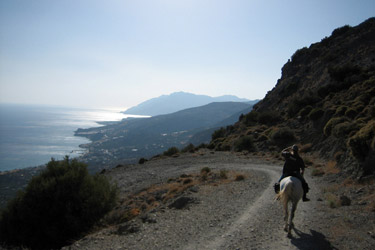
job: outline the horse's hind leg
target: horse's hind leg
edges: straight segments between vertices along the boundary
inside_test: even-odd
[[[288,216],[289,218],[288,209],[288,202],[284,202],[283,206],[284,208],[284,220],[285,224],[284,231],[286,231],[287,233],[288,229]]]
[[[288,232],[288,236],[291,236],[291,230],[294,226],[293,221],[295,213],[297,207],[297,203],[293,202],[292,204],[291,213],[289,218],[289,222],[288,225],[289,223]]]

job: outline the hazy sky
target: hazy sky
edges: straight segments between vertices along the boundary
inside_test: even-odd
[[[281,76],[281,68],[297,49],[310,45],[331,34],[334,29],[348,24],[354,26],[375,15],[375,0],[369,0],[246,0],[132,0],[0,0],[0,102],[51,104],[68,106],[101,107],[129,107],[151,98],[180,91],[217,96],[228,94],[250,99],[262,99]]]

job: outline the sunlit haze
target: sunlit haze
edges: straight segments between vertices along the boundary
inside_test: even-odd
[[[0,102],[57,105],[81,107],[130,107],[148,99],[173,92],[181,91],[212,96],[231,95],[251,99],[260,99],[274,87],[281,74],[281,68],[296,50],[319,41],[330,34],[336,28],[346,25],[356,26],[375,14],[375,0],[286,1],[274,0],[269,1],[257,0],[188,0],[184,1],[166,0],[139,0],[135,1],[105,0],[67,0],[61,1],[39,0],[1,0],[0,5]]]

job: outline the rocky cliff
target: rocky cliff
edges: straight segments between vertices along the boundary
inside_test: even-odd
[[[248,150],[271,151],[276,151],[292,143],[299,143],[304,151],[316,152],[325,158],[333,160],[346,172],[359,176],[375,173],[375,42],[375,18],[371,18],[355,27],[345,26],[335,29],[330,36],[323,39],[319,42],[298,50],[294,54],[282,68],[282,75],[273,89],[267,93],[266,97],[255,106],[252,112],[242,117],[239,122],[235,124],[234,128],[228,129],[223,137],[212,141],[211,146],[219,150],[233,148],[240,138],[246,136],[251,143]]]

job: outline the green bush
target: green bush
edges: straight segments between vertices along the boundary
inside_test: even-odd
[[[313,109],[312,106],[308,105],[309,106],[304,107],[299,113],[300,116],[304,117],[308,115],[312,110]]]
[[[144,158],[140,158],[138,162],[139,164],[143,164],[148,161],[148,160]]]
[[[324,112],[323,110],[319,108],[314,108],[316,109],[311,110],[309,114],[308,113],[308,118],[313,121],[315,121],[319,119],[323,116]]]
[[[307,92],[301,97],[295,97],[291,99],[289,104],[287,108],[287,110],[289,117],[293,117],[300,113],[306,106],[313,106],[320,101],[320,98],[315,94],[311,92]]]
[[[339,138],[346,137],[353,131],[357,130],[358,128],[358,124],[355,122],[344,122],[338,124],[332,129],[332,133],[335,137]]]
[[[117,192],[117,187],[109,182],[103,175],[89,175],[85,164],[75,160],[71,160],[67,157],[62,161],[56,161],[52,159],[48,164],[46,169],[38,176],[32,178],[24,191],[20,191],[16,197],[9,203],[1,215],[0,222],[0,240],[6,244],[20,246],[26,246],[33,249],[53,249],[62,247],[85,233],[116,204]]]
[[[184,153],[188,152],[193,153],[195,152],[195,146],[191,143],[185,147],[180,151]]]
[[[221,179],[228,179],[228,171],[226,170],[220,170],[220,174],[219,175]]]
[[[347,64],[343,66],[339,66],[331,67],[328,69],[328,72],[331,78],[338,82],[342,82],[347,78],[354,75],[358,75],[361,73],[362,69],[359,66],[355,65]],[[343,86],[347,84],[341,84],[342,86],[343,87],[339,89],[341,90],[348,87],[349,86]]]
[[[356,110],[352,108],[350,108],[346,110],[345,115],[346,116],[352,119],[355,118],[357,114],[358,114]]]
[[[293,142],[297,139],[296,138],[293,131],[291,129],[285,128],[280,128],[273,132],[271,136],[272,141],[277,145],[284,146]]]
[[[208,167],[203,167],[200,172],[202,173],[200,174],[207,174],[211,172],[211,169]]]
[[[258,122],[261,124],[271,125],[276,123],[280,121],[281,119],[280,115],[277,112],[273,111],[267,111],[259,113],[258,118]]]
[[[331,135],[332,129],[337,125],[344,122],[348,121],[347,118],[343,117],[334,117],[336,118],[331,118],[326,124],[323,130],[324,134],[324,135],[328,136]]]
[[[354,156],[358,159],[362,160],[366,158],[366,157],[369,153],[370,149],[375,151],[375,144],[374,146],[375,136],[375,121],[373,120],[369,122],[363,127],[354,135],[348,140],[348,144],[352,152],[353,156]]]
[[[244,121],[245,125],[252,125],[258,122],[259,113],[253,110],[252,111],[244,116],[242,120]]]
[[[179,149],[176,147],[172,147],[170,148],[162,153],[164,154],[162,155],[167,156],[171,156],[176,154],[179,153]]]
[[[226,129],[222,127],[222,128],[219,129],[215,131],[214,132],[211,137],[212,138],[212,142],[213,141],[219,138],[225,137],[226,131]]]
[[[218,151],[229,151],[231,150],[231,146],[230,145],[227,141],[224,141],[219,143],[215,146],[215,150]]]
[[[197,146],[197,149],[207,148],[208,145],[204,143],[201,143],[201,144]]]
[[[335,116],[341,116],[345,115],[346,110],[347,112],[348,107],[346,106],[341,106],[336,109]]]
[[[241,137],[235,141],[234,146],[235,151],[239,152],[244,150],[253,151],[255,150],[255,146],[253,140],[254,139],[250,136],[246,135]]]

